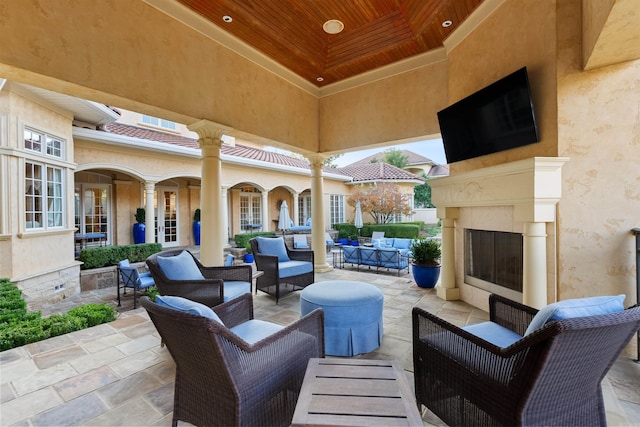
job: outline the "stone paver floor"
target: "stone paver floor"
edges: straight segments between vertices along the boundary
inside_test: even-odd
[[[132,309],[133,302],[130,292],[123,300],[119,318],[113,322],[0,353],[0,425],[43,426],[81,425],[92,426],[171,426],[175,366],[166,348],[160,346],[160,338],[143,308]],[[375,351],[358,357],[399,360],[412,384],[411,333],[411,309],[415,306],[423,307],[455,324],[462,325],[488,319],[488,313],[458,301],[445,302],[437,297],[434,290],[417,288],[410,275],[379,274],[341,269],[315,275],[317,280],[358,280],[373,284],[384,292],[384,337],[381,347]],[[603,383],[609,426],[640,425],[640,365],[628,357],[620,357]],[[276,306],[275,299],[260,292],[254,296],[255,317],[281,324],[287,324],[299,318],[299,293],[288,294]],[[78,304],[107,302],[115,305],[115,288],[81,293],[56,304],[38,307],[45,315],[54,312],[64,312]],[[444,424],[427,410],[422,420],[426,426]]]

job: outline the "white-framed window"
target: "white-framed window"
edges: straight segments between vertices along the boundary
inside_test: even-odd
[[[344,223],[345,219],[345,212],[344,203],[345,197],[342,195],[331,194],[330,197],[330,220],[331,226],[338,223]]]
[[[298,225],[306,225],[307,219],[311,217],[311,194],[304,194],[299,196],[298,201]]]
[[[24,140],[24,148],[27,150],[39,153],[48,156],[62,159],[64,155],[64,144],[63,140],[54,136],[25,127],[23,132]]]
[[[43,229],[60,228],[64,226],[64,176],[63,169],[35,162],[25,161],[25,229]]]
[[[175,122],[146,115],[142,115],[142,123],[147,125],[166,129],[174,131],[177,131],[177,126],[176,122]]]

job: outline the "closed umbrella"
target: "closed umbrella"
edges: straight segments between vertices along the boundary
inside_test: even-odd
[[[359,199],[356,203],[356,208],[354,224],[355,226],[358,230],[358,234],[360,234],[360,230],[363,226],[363,220],[361,206]]]
[[[286,201],[282,201],[282,203],[280,207],[280,212],[278,224],[278,228],[283,231],[283,236],[286,231],[290,229],[290,218],[289,213],[288,206]]]

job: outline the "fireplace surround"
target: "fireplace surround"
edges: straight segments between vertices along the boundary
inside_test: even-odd
[[[464,229],[477,229],[521,234],[523,243],[522,280],[522,303],[539,308],[555,300],[556,292],[556,208],[561,199],[562,179],[562,168],[569,158],[549,157],[535,157],[429,180],[432,189],[432,200],[437,209],[438,216],[442,221],[442,266],[441,283],[436,287],[438,296],[446,300],[461,300],[486,310],[488,291],[465,283],[464,254]]]

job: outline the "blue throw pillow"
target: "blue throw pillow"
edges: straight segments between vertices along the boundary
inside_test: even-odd
[[[276,255],[278,258],[278,262],[285,262],[290,261],[285,245],[283,237],[271,238],[261,237],[257,237],[258,247],[260,254],[271,255]]]
[[[616,296],[605,296],[571,299],[565,300],[550,304],[540,310],[533,319],[525,332],[525,336],[548,323],[547,322],[578,317],[585,317],[589,316],[607,314],[624,310],[623,302],[625,298],[624,294]]]
[[[209,307],[205,305],[182,297],[174,296],[165,296],[157,295],[155,301],[158,305],[175,310],[208,318],[213,320],[223,325],[223,323],[217,314]]]
[[[164,273],[167,278],[171,280],[205,280],[193,258],[188,252],[182,251],[181,253],[175,256],[165,257],[158,256],[157,259],[160,270]]]
[[[395,238],[394,240],[393,247],[397,249],[410,249],[412,241],[411,239],[405,238]]]

